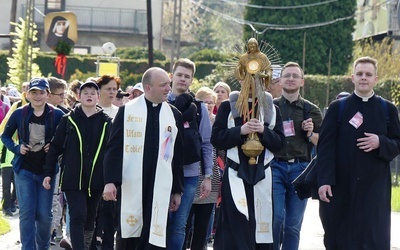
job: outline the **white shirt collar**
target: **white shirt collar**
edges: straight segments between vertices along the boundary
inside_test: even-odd
[[[371,92],[373,93],[369,96],[365,97],[358,94],[357,91],[354,91],[355,95],[356,95],[361,98],[363,102],[367,102],[373,95],[374,97],[374,91]]]

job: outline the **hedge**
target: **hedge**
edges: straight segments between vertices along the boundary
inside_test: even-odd
[[[329,80],[329,95],[328,104],[335,99],[336,95],[342,91],[353,92],[354,87],[350,76],[334,76],[330,77],[319,75],[306,75],[304,89],[305,94],[304,97],[316,104],[323,109],[326,105],[327,84]],[[120,73],[123,83],[123,88],[128,85],[133,85],[141,80],[142,75],[148,67],[148,62],[144,59],[136,60],[120,59]],[[70,80],[71,75],[76,74],[76,69],[84,75],[94,75],[96,71],[96,64],[97,58],[90,55],[80,56],[68,56],[67,63],[67,67],[65,79]],[[35,60],[44,76],[52,75],[58,77],[54,67],[55,54],[47,53],[41,53]],[[392,87],[398,86],[400,82],[398,79],[388,79],[379,82],[375,89],[376,94],[380,95],[385,98],[391,100],[391,93]],[[217,68],[218,62],[209,62],[201,61],[196,63],[196,71],[195,78],[200,80],[211,74],[213,70]],[[0,79],[4,86],[7,78],[7,53],[3,52],[0,55]],[[154,65],[163,68],[168,72],[170,71],[170,63],[165,60],[156,60]]]
[[[326,106],[326,99],[327,93],[326,91],[329,80],[329,93],[328,104],[333,101],[340,92],[345,91],[352,93],[354,89],[354,85],[351,80],[351,76],[333,76],[329,78],[327,76],[317,75],[305,75],[304,93],[304,97],[317,105],[322,109]],[[378,82],[374,89],[375,93],[389,100],[393,101],[391,95],[392,87],[397,86],[400,82],[398,79],[387,79]]]

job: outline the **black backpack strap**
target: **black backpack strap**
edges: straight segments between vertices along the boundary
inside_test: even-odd
[[[26,105],[22,107],[21,118],[21,134],[18,134],[18,136],[22,139],[23,143],[28,143],[28,141],[26,141],[30,138],[26,138],[26,125],[27,121],[26,121],[28,113],[29,105],[30,104],[26,104]]]
[[[49,127],[48,138],[45,138],[46,143],[49,143],[54,135],[55,131],[55,111],[53,106],[49,105],[48,104],[50,114],[49,119]]]
[[[304,99],[303,114],[303,120],[308,120],[306,119],[310,118],[311,108],[311,104],[305,100]],[[303,131],[304,136],[308,142],[307,134],[307,131]]]
[[[304,100],[303,113],[303,117],[304,119],[302,120],[305,120],[309,118],[310,118],[311,108],[311,104]]]
[[[384,110],[385,114],[385,117],[387,124],[388,129],[390,126],[390,119],[388,106],[386,101],[380,96],[378,96],[380,102]]]
[[[343,98],[339,99],[339,109],[338,113],[337,124],[340,125],[345,107],[346,103],[348,97]],[[385,100],[380,96],[378,96],[380,102],[383,109],[384,109],[386,122],[387,122],[387,127],[389,127],[390,123],[390,118],[389,113],[388,106]]]
[[[202,109],[201,105],[202,101],[195,99],[194,102],[196,105],[197,109],[196,118],[198,126],[199,128],[200,124],[200,123],[202,115]]]
[[[194,102],[197,108],[196,118],[197,122],[197,124],[198,128],[199,128],[202,115],[202,111],[201,104],[203,102],[197,99],[196,98],[194,93],[190,91],[189,93],[192,97],[193,98],[193,102]]]
[[[72,125],[68,117],[67,116],[71,116],[71,120],[72,118],[71,113],[69,113],[66,117],[67,117],[66,126],[65,136],[63,144],[63,149],[67,148],[66,147],[67,142],[70,131],[72,129]]]

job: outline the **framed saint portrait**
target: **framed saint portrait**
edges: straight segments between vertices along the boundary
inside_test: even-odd
[[[53,12],[46,15],[44,21],[44,31],[46,43],[51,49],[55,49],[60,40],[72,46],[77,42],[78,37],[77,26],[77,22],[76,15],[71,12]]]

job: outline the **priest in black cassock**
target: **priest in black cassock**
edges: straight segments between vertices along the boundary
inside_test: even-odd
[[[324,243],[327,250],[348,250],[363,249],[390,250],[391,206],[391,180],[390,163],[400,152],[400,127],[397,108],[390,102],[376,95],[373,89],[377,82],[377,61],[369,57],[361,57],[354,62],[352,78],[355,88],[354,93],[346,98],[333,102],[329,107],[321,127],[317,151],[318,157],[317,169],[320,204],[320,217],[325,232]]]
[[[144,91],[143,95],[129,102],[120,108],[114,120],[113,125],[104,160],[105,174],[105,185],[103,197],[106,200],[116,200],[117,194],[116,187],[120,187],[120,202],[121,206],[120,217],[120,231],[121,239],[117,243],[117,249],[135,250],[160,249],[166,249],[166,230],[169,211],[176,211],[180,204],[181,195],[183,191],[183,140],[182,136],[183,128],[182,115],[177,109],[166,102],[167,96],[170,90],[170,80],[165,70],[155,67],[147,70],[144,74],[142,80]]]
[[[267,103],[263,105],[258,101],[253,102],[250,95],[248,106],[250,112],[260,113],[260,118],[247,119],[241,115],[236,106],[240,94],[236,91],[231,93],[230,99],[221,103],[213,127],[211,141],[215,148],[227,150],[227,161],[221,187],[221,195],[222,201],[216,230],[214,246],[215,250],[262,250],[272,249],[272,177],[269,163],[274,157],[273,153],[281,150],[285,141],[281,116],[279,110],[272,102],[272,96],[268,93],[264,92],[258,95],[260,97],[264,95]],[[263,148],[261,154],[255,158],[256,162],[251,164],[248,157],[243,151],[242,146],[252,133],[256,133]]]

